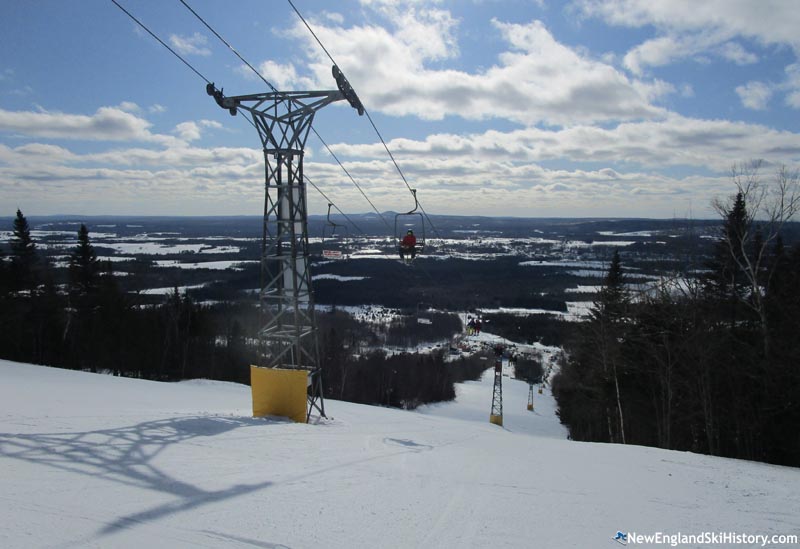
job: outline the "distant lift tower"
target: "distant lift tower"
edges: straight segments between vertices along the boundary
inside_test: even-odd
[[[532,382],[529,382],[529,388],[528,399],[527,410],[530,411],[534,411],[534,387]]]
[[[307,371],[307,422],[314,407],[325,417],[322,383],[311,276],[308,266],[307,198],[303,172],[304,147],[316,112],[333,102],[345,99],[363,116],[363,105],[338,67],[333,66],[333,74],[339,90],[271,92],[227,97],[211,83],[207,87],[207,93],[214,97],[218,105],[235,115],[239,109],[249,112],[261,139],[265,160],[265,197],[263,215],[263,238],[262,242],[260,304],[262,326],[259,331],[259,351],[258,368]],[[275,395],[280,401],[284,396]]]
[[[490,419],[490,423],[502,426],[503,424],[502,382],[502,365],[504,349],[498,346],[495,350],[496,354],[494,373],[494,382],[492,404]]]

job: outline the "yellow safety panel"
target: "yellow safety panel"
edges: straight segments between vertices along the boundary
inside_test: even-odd
[[[251,366],[251,385],[254,417],[275,416],[286,417],[296,422],[307,422],[307,399],[308,371],[304,370],[268,368]]]
[[[501,426],[503,425],[503,416],[501,415],[490,415],[490,423]]]
[[[527,410],[529,411],[533,411],[534,409],[534,408],[533,404],[528,404],[527,406]]]

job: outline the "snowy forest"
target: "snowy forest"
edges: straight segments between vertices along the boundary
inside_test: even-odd
[[[552,384],[562,419],[573,439],[643,445],[800,466],[800,341],[797,336],[800,323],[800,245],[785,246],[780,231],[798,208],[797,193],[786,192],[797,179],[797,174],[779,173],[778,195],[770,197],[751,173],[743,173],[736,179],[738,192],[730,202],[716,205],[723,219],[714,254],[695,282],[674,285],[667,281],[658,293],[635,295],[626,289],[620,256],[616,253],[589,321],[582,324],[569,345],[569,358]]]

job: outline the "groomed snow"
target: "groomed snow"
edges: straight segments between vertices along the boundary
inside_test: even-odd
[[[457,401],[410,412],[326,400],[330,420],[314,425],[250,417],[250,389],[236,384],[202,381],[166,384],[0,361],[0,543],[3,547],[118,548],[194,547],[325,548],[489,547],[586,548],[618,547],[611,537],[618,531],[689,533],[729,531],[754,534],[795,534],[800,528],[800,473],[797,469],[641,447],[569,442],[553,416],[552,399],[537,395],[536,413],[526,412],[527,385],[504,377],[505,428],[488,424],[492,376],[459,387]]]

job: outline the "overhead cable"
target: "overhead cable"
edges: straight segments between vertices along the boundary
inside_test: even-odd
[[[227,41],[209,24],[184,0],[178,0],[221,41],[248,67],[263,80],[266,85],[271,88],[274,93],[279,91],[268,81],[251,65],[239,53],[231,44]]]
[[[176,52],[133,15],[115,0],[110,0],[115,5],[149,34],[183,63],[208,84],[212,84],[209,80],[180,55]]]
[[[324,192],[317,187],[308,177],[304,175],[304,180],[320,193],[350,224],[358,231],[363,234],[367,234],[357,225],[334,203],[326,196]]]
[[[176,52],[145,25],[115,0],[110,1],[135,22],[152,37],[169,51],[197,75],[208,84],[214,84],[201,73],[185,59]],[[359,232],[364,233],[341,209],[312,182],[304,174],[304,179],[316,190],[344,216]],[[255,124],[248,116],[243,116],[242,119],[246,120],[250,125],[257,129]],[[190,10],[197,15],[188,5],[187,6]],[[221,40],[225,41],[220,37]]]
[[[258,70],[245,60],[243,56],[194,10],[188,4],[185,0],[178,0],[216,36],[249,68],[274,92],[280,93],[275,86],[266,79]],[[312,125],[311,130],[324,146],[353,184],[367,201],[392,234],[395,231],[382,214],[368,197],[365,192],[345,167],[329,146]]]
[[[415,189],[412,188],[399,165],[374,121],[371,116],[368,110],[364,107],[364,112],[387,153],[401,178],[410,192],[415,195]],[[338,64],[307,21],[302,15],[295,5],[292,0],[287,0],[290,5],[324,52],[333,64],[338,67]],[[430,218],[421,203],[415,198],[426,219],[437,235],[441,240],[441,236]]]

